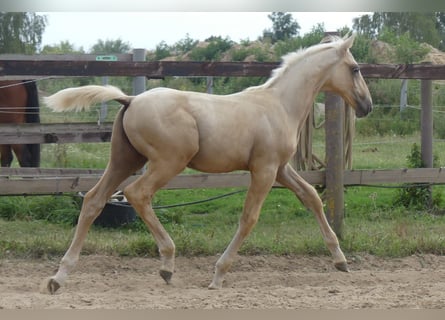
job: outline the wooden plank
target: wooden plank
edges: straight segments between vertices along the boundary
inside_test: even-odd
[[[103,142],[107,142],[111,140],[112,123],[103,123],[99,125],[95,123],[83,123],[43,124],[2,124],[0,126],[0,144],[23,144],[32,143],[36,144],[53,143],[82,143]]]
[[[6,178],[15,177],[29,177],[36,178],[46,176],[52,176],[89,175],[102,175],[104,171],[103,169],[94,169],[72,168],[21,168],[23,167],[16,168],[4,167],[0,167],[0,177]]]
[[[445,65],[436,65],[414,64],[362,64],[360,65],[362,76],[369,78],[376,78],[399,79],[426,79],[437,80],[445,78]]]
[[[30,78],[41,76],[142,76],[150,78],[162,78],[166,76],[228,76],[269,76],[272,70],[279,66],[279,62],[217,62],[207,61],[203,62],[189,61],[159,61],[143,62],[121,61],[94,61],[77,59],[73,60],[20,60],[0,59],[0,76],[26,76]],[[445,65],[401,64],[360,64],[363,77],[372,78],[405,79],[422,79],[441,80],[445,78]]]
[[[0,81],[14,81],[33,80],[40,80],[57,79],[66,78],[66,76],[39,76],[19,75],[7,75],[5,76],[0,76]]]
[[[70,192],[82,192],[90,190],[97,182],[101,175],[84,175],[57,177],[10,177],[0,175],[0,195],[9,195],[54,194]],[[248,186],[251,174],[245,173],[239,174],[224,174],[226,175],[210,174],[180,175],[172,179],[163,189],[167,189],[213,188],[236,187]],[[133,175],[120,185],[118,189],[121,189],[139,177],[137,175]]]
[[[0,171],[0,195],[27,195],[52,194],[78,192],[84,192],[90,190],[97,182],[101,176],[101,172],[98,174],[72,174],[68,171],[64,174],[62,169],[57,169],[62,174],[51,176],[28,175],[20,176],[16,176],[8,174],[16,172],[12,169]],[[196,174],[185,174],[179,175],[172,179],[163,189],[183,189],[214,188],[247,187],[250,182],[250,173],[246,172],[240,173],[218,174],[206,174],[202,173]],[[324,172],[302,172],[302,176],[313,183],[322,183],[324,179]],[[118,189],[121,189],[139,177],[139,175],[133,175],[120,185]],[[33,167],[25,170],[29,173],[33,171]],[[278,188],[281,185],[275,184]]]
[[[191,62],[163,61],[145,62],[107,61],[37,61],[15,60],[0,60],[0,76],[15,75],[25,75],[30,77],[35,76],[145,76],[149,78],[161,78],[167,76],[268,76],[273,68],[277,67],[279,63],[273,62],[267,62],[263,63],[255,62]]]
[[[0,195],[25,195],[52,194],[78,192],[84,192],[90,190],[98,181],[103,171],[92,172],[95,174],[80,174],[67,172],[63,173],[63,169],[59,169],[61,174],[57,176],[17,176],[6,174],[7,170],[0,172]],[[420,168],[417,169],[360,170],[345,171],[345,185],[351,186],[385,184],[422,183],[436,183],[445,184],[445,170],[441,168]],[[247,171],[242,173],[220,174],[187,174],[180,175],[172,179],[163,189],[185,189],[208,188],[245,187],[249,186],[250,175]],[[325,171],[304,171],[299,173],[305,180],[311,184],[324,185],[325,181]],[[119,188],[120,189],[137,179],[139,175],[133,175],[126,180]],[[278,183],[274,187],[281,187]]]
[[[0,60],[8,60],[31,61],[96,61],[97,58],[105,55],[93,54],[39,54],[35,55],[17,54],[0,54]],[[117,61],[133,61],[133,54],[128,53],[126,54],[110,54],[105,56],[112,56],[116,57]]]
[[[0,60],[8,60],[31,61],[95,61],[99,57],[103,57],[104,55],[92,54],[58,54],[36,55],[14,54],[0,54]],[[52,76],[44,75],[2,75],[0,78],[1,81],[8,80],[17,80],[42,79],[53,79],[66,77],[66,75],[57,76],[51,75]],[[119,61],[133,61],[133,54],[112,54],[110,55],[105,55],[106,57],[110,56],[115,57]]]
[[[344,184],[349,185],[383,184],[421,183],[445,183],[445,170],[442,168],[417,168],[413,169],[399,169],[377,170],[361,170],[345,171]]]

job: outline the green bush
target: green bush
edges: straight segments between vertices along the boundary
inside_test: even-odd
[[[374,104],[379,105],[400,105],[400,97],[401,91],[402,81],[398,79],[371,79],[367,81],[368,83],[368,87],[370,91]],[[420,81],[410,80],[408,83],[408,105],[415,106],[420,106]]]
[[[155,60],[161,60],[171,55],[170,51],[170,47],[167,45],[165,41],[163,41],[156,46],[155,55]]]
[[[220,59],[222,54],[231,48],[234,43],[228,38],[223,38],[219,37],[212,37],[206,40],[209,42],[207,46],[203,47],[196,46],[191,50],[190,55],[190,59],[194,61],[215,61]]]
[[[439,110],[436,109],[437,112],[433,113],[433,131],[434,133],[436,138],[441,139],[445,139],[445,111]]]
[[[372,55],[371,48],[371,39],[365,36],[361,35],[357,35],[354,41],[354,45],[353,46],[350,50],[356,60],[357,61],[361,63],[377,63],[377,59]]]
[[[0,218],[11,221],[14,220],[23,220],[27,221],[36,220],[45,220],[49,222],[56,223],[67,224],[71,225],[75,223],[79,214],[80,206],[76,199],[70,196],[42,196],[30,197],[17,196],[13,197],[0,197]]]
[[[437,193],[432,198],[431,187],[427,185],[424,186],[420,185],[413,185],[405,184],[403,188],[399,190],[394,199],[393,203],[396,205],[401,205],[407,208],[412,208],[418,210],[431,209],[435,207],[439,207],[442,201],[442,197],[441,193]],[[407,164],[409,168],[421,168],[425,166],[421,158],[421,153],[420,148],[415,142],[411,149],[411,153],[407,157]],[[436,166],[438,161],[438,157],[435,157],[434,166]]]
[[[395,48],[394,56],[392,57],[396,63],[403,63],[408,64],[417,62],[423,59],[425,55],[429,52],[428,48],[424,47],[410,36],[409,31],[401,35],[397,35],[393,32],[387,27],[384,27],[382,31],[379,35],[379,40],[386,42],[394,46]]]

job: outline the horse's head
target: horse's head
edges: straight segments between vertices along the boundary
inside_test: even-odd
[[[339,60],[331,70],[323,87],[322,90],[334,92],[342,97],[350,106],[354,108],[357,117],[365,117],[372,109],[372,99],[368,88],[361,74],[359,66],[352,55],[349,50],[352,46],[354,41],[354,37],[353,35],[345,39],[339,39],[337,48],[337,53]],[[328,39],[322,42],[328,42],[332,41],[332,38]]]

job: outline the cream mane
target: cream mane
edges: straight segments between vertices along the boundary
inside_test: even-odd
[[[281,78],[286,72],[297,64],[307,56],[315,54],[318,52],[324,51],[340,44],[344,39],[336,36],[326,36],[319,44],[306,48],[302,48],[295,52],[288,53],[282,57],[282,61],[279,67],[273,70],[271,75],[269,79],[263,84],[259,86],[249,88],[245,89],[247,90],[258,88],[269,88],[275,83],[277,79]]]

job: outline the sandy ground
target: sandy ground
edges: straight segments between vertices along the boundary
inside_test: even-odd
[[[224,288],[220,290],[208,290],[207,286],[210,282],[217,257],[178,257],[172,284],[167,286],[158,275],[159,260],[151,258],[125,258],[91,255],[82,257],[76,269],[68,279],[66,285],[53,296],[39,293],[41,281],[58,269],[58,261],[7,259],[0,260],[0,309],[208,309],[254,309],[273,308],[296,309],[356,309],[445,308],[445,256],[419,255],[397,259],[383,259],[368,255],[349,257],[351,273],[343,273],[335,270],[329,257],[304,257],[240,256],[227,276]]]

